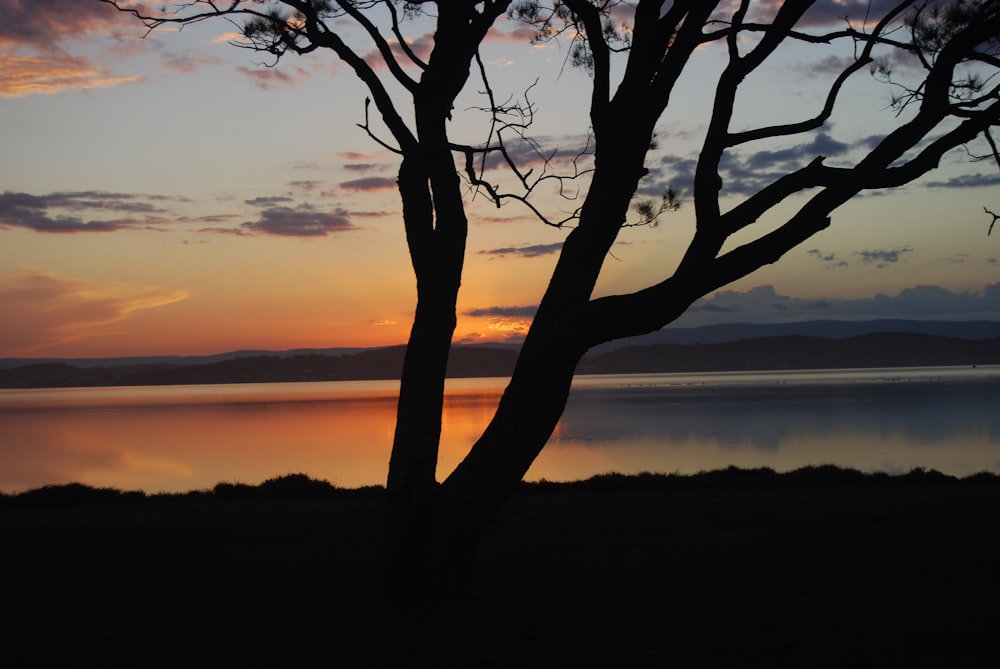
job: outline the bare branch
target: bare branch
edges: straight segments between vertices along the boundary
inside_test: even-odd
[[[799,122],[759,128],[730,135],[729,146],[733,146],[763,139],[804,133],[822,126],[831,116],[839,94],[845,82],[854,74],[873,61],[871,54],[875,45],[884,43],[882,36],[892,23],[912,2],[903,2],[884,16],[869,35],[851,30],[815,37],[816,42],[829,43],[834,39],[841,37],[849,37],[864,44],[862,51],[849,66],[844,69],[833,82],[827,94],[823,107],[814,117]]]
[[[994,225],[999,218],[1000,220],[1000,215],[997,214],[988,209],[989,208],[984,207],[984,212],[992,216],[992,220],[990,224],[988,229],[987,236],[991,234]]]

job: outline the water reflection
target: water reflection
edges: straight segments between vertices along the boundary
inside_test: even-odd
[[[1000,367],[975,370],[909,370],[771,374],[645,375],[579,378],[558,430],[529,473],[528,479],[570,480],[609,471],[691,472],[728,466],[769,466],[781,471],[811,464],[831,463],[866,470],[903,471],[919,466],[961,476],[983,470],[1000,471]],[[222,480],[255,483],[276,475],[301,471],[346,487],[383,483],[392,437],[397,383],[354,382],[22,391],[0,391],[0,490],[9,492],[70,481],[154,492],[207,488]],[[459,461],[492,415],[504,380],[471,379],[452,382],[444,415],[440,471],[447,472]]]

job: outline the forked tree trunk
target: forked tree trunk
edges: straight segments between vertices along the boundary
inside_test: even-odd
[[[399,189],[402,197],[408,242],[417,280],[417,305],[404,359],[397,410],[396,426],[387,482],[387,493],[390,505],[385,549],[388,586],[394,594],[410,597],[424,595],[427,587],[425,553],[431,520],[434,516],[438,489],[436,473],[443,407],[444,388],[449,351],[456,323],[456,306],[465,251],[466,223],[454,173],[456,197],[432,200],[427,167],[422,161],[405,160],[399,174]]]

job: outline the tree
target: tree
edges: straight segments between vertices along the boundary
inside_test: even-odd
[[[234,20],[244,39],[239,45],[277,58],[329,49],[353,70],[370,91],[361,128],[400,157],[398,180],[404,227],[417,284],[417,303],[403,370],[387,489],[391,510],[388,548],[390,585],[396,593],[421,593],[461,579],[477,543],[547,441],[563,412],[576,366],[587,350],[607,341],[656,331],[682,314],[695,300],[770,263],[831,224],[831,212],[863,191],[901,186],[936,168],[945,153],[982,137],[989,149],[981,157],[1000,160],[991,130],[1000,123],[1000,1],[933,0],[869,3],[864,22],[824,32],[808,31],[804,18],[817,1],[593,0],[518,1],[506,0],[192,0],[160,14],[115,0],[102,0],[136,16],[149,28],[215,19]],[[468,230],[463,193],[467,183],[500,202],[517,198],[550,224],[570,230],[494,418],[461,463],[439,484],[436,475],[446,363],[456,322],[456,307]],[[543,178],[520,170],[496,128],[525,132],[532,107],[497,104],[477,53],[504,16],[530,24],[537,40],[570,40],[573,63],[588,69],[592,82],[589,104],[593,159],[581,206],[568,219],[548,221],[528,198]],[[633,208],[645,225],[677,206],[677,194],[669,189],[661,201],[636,201],[659,121],[673,101],[676,85],[697,50],[716,44],[728,57],[718,78],[690,195],[697,227],[678,266],[652,285],[628,294],[592,297],[602,266]],[[829,167],[821,154],[730,206],[719,169],[733,150],[769,139],[806,141],[827,125],[847,80],[869,71],[893,90],[898,123],[852,164]],[[750,76],[762,68],[782,45],[825,46],[844,43],[852,47],[851,57],[829,80],[825,101],[811,118],[733,131],[736,102]],[[453,106],[476,67],[489,95],[486,141],[475,146],[457,144],[448,135]],[[408,18],[434,22],[433,48],[423,60],[404,39]],[[520,191],[503,191],[488,182],[482,161],[498,156],[513,172]],[[379,136],[368,122],[372,103],[391,139]],[[741,242],[764,216],[780,217],[776,224]],[[891,63],[906,54],[919,66],[900,74]],[[377,52],[381,70],[368,63],[365,50]],[[512,112],[527,120],[522,124],[503,121]]]

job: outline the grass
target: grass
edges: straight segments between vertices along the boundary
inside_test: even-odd
[[[690,476],[610,474],[571,484],[537,483],[522,485],[480,546],[472,589],[465,598],[403,605],[381,598],[377,582],[384,496],[379,488],[349,492],[297,473],[252,486],[229,484],[187,495],[155,495],[54,485],[3,499],[0,508],[0,589],[9,621],[3,630],[5,666],[98,665],[160,666],[525,667],[571,666],[790,667],[996,666],[1000,645],[996,632],[1000,553],[1000,478],[989,473],[959,479],[920,469],[898,477],[818,466],[786,474],[736,468]]]
[[[725,469],[701,472],[691,475],[654,473],[624,474],[612,472],[573,482],[536,481],[521,483],[521,494],[545,491],[607,492],[614,491],[664,491],[707,488],[741,489],[762,487],[781,488],[832,486],[896,487],[918,485],[1000,485],[1000,475],[985,471],[961,478],[918,467],[905,474],[891,475],[882,472],[868,473],[832,465],[806,466],[783,474],[766,467],[748,469],[732,466]],[[182,493],[164,493],[148,494],[143,491],[93,487],[78,483],[45,486],[14,494],[0,493],[0,507],[115,505],[149,502],[162,503],[197,500],[205,501],[218,500],[319,500],[358,496],[377,497],[385,491],[380,485],[352,489],[338,488],[326,480],[312,478],[302,472],[269,478],[258,485],[220,482],[210,490],[195,490]]]

